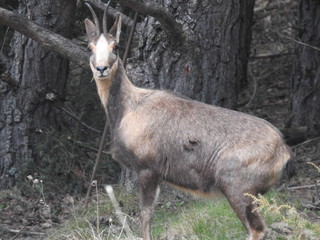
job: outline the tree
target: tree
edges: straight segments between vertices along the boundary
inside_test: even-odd
[[[131,72],[134,80],[145,86],[168,89],[200,101],[230,108],[234,108],[237,101],[237,96],[241,85],[246,78],[246,71],[248,52],[250,44],[254,0],[242,1],[184,1],[180,0],[167,2],[162,0],[157,2],[166,2],[162,5],[156,4],[140,6],[129,0],[118,0],[122,4],[149,15],[153,13],[153,17],[148,17],[138,26],[139,44],[139,62]],[[162,29],[158,22],[165,22],[168,27]],[[160,9],[169,15],[159,14]],[[172,24],[169,20],[170,16],[175,20]]]
[[[52,101],[63,101],[65,94],[65,88],[68,71],[68,61],[54,53],[43,48],[39,43],[28,38],[16,32],[12,41],[11,54],[12,58],[7,60],[7,75],[10,80],[11,85],[1,81],[0,84],[1,91],[0,114],[1,118],[0,139],[1,144],[0,151],[0,190],[14,185],[16,177],[23,172],[23,169],[30,163],[37,164],[41,157],[41,153],[37,152],[36,146],[41,143],[41,133],[43,129],[52,128],[60,129],[59,112],[56,108],[52,107]],[[66,37],[70,37],[72,23],[75,11],[76,1],[72,0],[66,1],[32,0],[25,2],[20,2],[18,11],[24,14],[28,18],[50,30]]]
[[[297,24],[298,24],[298,29],[297,38],[301,43],[296,45],[296,55],[291,79],[292,83],[292,94],[291,115],[290,122],[292,127],[303,126],[307,126],[307,131],[310,136],[319,136],[320,132],[320,66],[320,34],[319,30],[320,26],[320,2],[316,0],[301,0],[299,4]]]

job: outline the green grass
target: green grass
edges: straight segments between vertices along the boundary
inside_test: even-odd
[[[80,208],[74,210],[71,218],[67,221],[57,230],[56,230],[49,236],[45,239],[52,240],[103,240],[124,239],[124,235],[123,230],[116,217],[114,212],[114,208],[105,193],[99,193],[99,205],[97,202],[95,197],[93,197],[93,201],[89,204],[87,213],[83,214]],[[122,190],[115,190],[118,200],[122,202],[124,213],[131,212],[138,212],[139,205],[135,194],[129,194]],[[134,230],[138,230],[137,224],[132,221],[133,218],[128,217],[131,226],[133,226]],[[107,223],[101,219],[102,216],[107,218],[108,223]],[[99,228],[96,223],[99,221],[100,223]],[[109,219],[113,219],[110,222]]]
[[[241,223],[235,215],[226,200],[216,200],[212,201],[200,200],[194,200],[187,204],[175,203],[165,203],[162,207],[156,206],[152,221],[152,235],[154,239],[169,239],[208,240],[214,240],[245,239],[245,230]],[[120,237],[121,228],[116,221],[113,229],[119,229],[115,232],[108,232],[108,226],[101,226],[99,230],[93,223],[97,215],[96,204],[91,204],[88,211],[84,216],[79,212],[75,211],[72,218],[61,228],[50,235],[47,239],[54,240],[67,240],[71,239],[94,240],[98,240],[125,239]],[[136,195],[132,195],[121,193],[117,197],[123,204],[123,210],[126,214],[129,211],[138,211],[138,203]],[[99,204],[99,213],[103,215],[108,213],[114,220],[113,209],[111,203],[107,201],[105,195],[103,204]],[[135,221],[131,222],[130,226],[136,236],[140,236],[139,229],[138,218],[136,215]],[[101,195],[99,198],[102,199]]]
[[[176,202],[168,200],[168,202],[162,202],[156,206],[152,221],[152,235],[154,240],[164,240],[168,239],[179,240],[230,240],[245,239],[246,235],[245,229],[225,199],[219,199],[211,200],[193,200],[185,202]],[[58,240],[72,240],[76,239],[87,240],[102,240],[125,239],[121,225],[117,222],[112,205],[104,194],[100,194],[99,214],[103,216],[111,216],[114,220],[112,225],[101,225],[98,229],[94,223],[97,216],[97,204],[93,203],[85,215],[75,212],[72,218],[58,231],[53,234],[47,239]],[[320,234],[319,224],[315,224],[301,218],[299,214],[295,214],[295,208],[285,204],[288,197],[286,194],[279,193],[275,191],[271,191],[260,200],[261,211],[265,219],[268,226],[275,222],[283,222],[287,223],[290,229],[294,229],[292,232],[292,238],[284,237],[280,235],[273,239],[279,240],[284,239],[305,239],[299,238],[304,230],[311,230],[316,234]],[[122,208],[123,212],[131,215],[133,212],[133,217],[129,217],[129,224],[135,236],[140,236],[138,215],[139,211],[138,199],[136,194],[129,194],[120,189],[115,190],[118,200],[122,202]]]
[[[302,203],[296,202],[288,204],[288,195],[274,191],[270,191],[267,195],[263,196],[259,196],[258,198],[253,197],[254,201],[259,204],[259,210],[265,218],[267,225],[277,222],[281,222],[287,224],[288,228],[291,234],[285,238],[280,237],[276,239],[292,239],[296,240],[309,239],[318,239],[314,236],[320,236],[320,224],[314,223],[307,219],[302,216],[301,211],[297,210]]]
[[[183,239],[215,240],[240,239],[244,239],[245,235],[245,230],[242,224],[230,207],[226,200],[221,200],[209,201],[202,200],[193,202],[188,206],[177,209],[173,212],[169,210],[159,209],[155,211],[152,230],[153,239],[164,239],[169,235],[175,239],[179,239],[179,237],[186,237]]]

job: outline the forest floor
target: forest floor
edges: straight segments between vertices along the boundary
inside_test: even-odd
[[[285,129],[289,116],[291,75],[294,58],[294,42],[289,39],[294,37],[294,20],[296,16],[297,1],[265,1],[259,0],[255,10],[255,23],[253,27],[253,35],[248,73],[248,83],[241,93],[239,100],[240,104],[238,110],[258,116],[269,121],[280,129]],[[20,195],[20,189],[25,186],[20,186],[13,190],[0,192],[0,240],[11,239],[46,239],[48,235],[65,225],[70,219],[75,217],[84,199],[76,199],[69,195],[61,194],[46,200],[45,183],[35,181],[36,177],[32,176],[25,183],[33,191],[38,194],[30,194],[37,197],[28,197]],[[285,192],[287,204],[295,206],[302,217],[313,223],[320,223],[320,189],[319,185],[320,173],[311,163],[320,166],[320,137],[311,139],[306,139],[298,143],[292,142],[291,148],[295,155],[294,160],[296,165],[297,173],[291,180],[282,179],[275,191]],[[171,211],[176,211],[171,202],[178,202],[185,207],[195,201],[183,194],[165,190],[163,195],[159,200],[158,206],[164,206]],[[137,198],[135,194],[129,202],[131,207],[124,210],[128,215],[137,218],[138,210]],[[283,233],[283,239],[290,239],[290,234],[285,233],[286,228],[276,230]],[[110,218],[99,218],[100,224],[108,222]],[[73,237],[68,238],[65,234],[64,239],[78,239]],[[304,239],[320,239],[320,238],[307,237]]]

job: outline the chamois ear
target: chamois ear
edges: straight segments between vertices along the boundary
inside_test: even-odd
[[[85,26],[88,39],[89,43],[94,42],[99,36],[97,35],[98,31],[97,27],[96,26],[91,20],[87,19],[85,19]]]
[[[120,13],[117,13],[115,22],[114,23],[112,27],[109,32],[109,33],[115,37],[117,43],[119,43],[121,30],[122,20],[121,22],[121,17]]]

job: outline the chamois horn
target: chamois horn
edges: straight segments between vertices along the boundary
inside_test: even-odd
[[[109,0],[109,1],[106,6],[104,10],[103,19],[103,33],[106,37],[107,31],[107,14],[108,8],[110,4],[111,0]]]
[[[85,2],[85,4],[89,9],[93,17],[94,23],[96,27],[97,31],[96,33],[98,37],[100,34],[100,27],[98,19],[96,14],[88,2]]]

